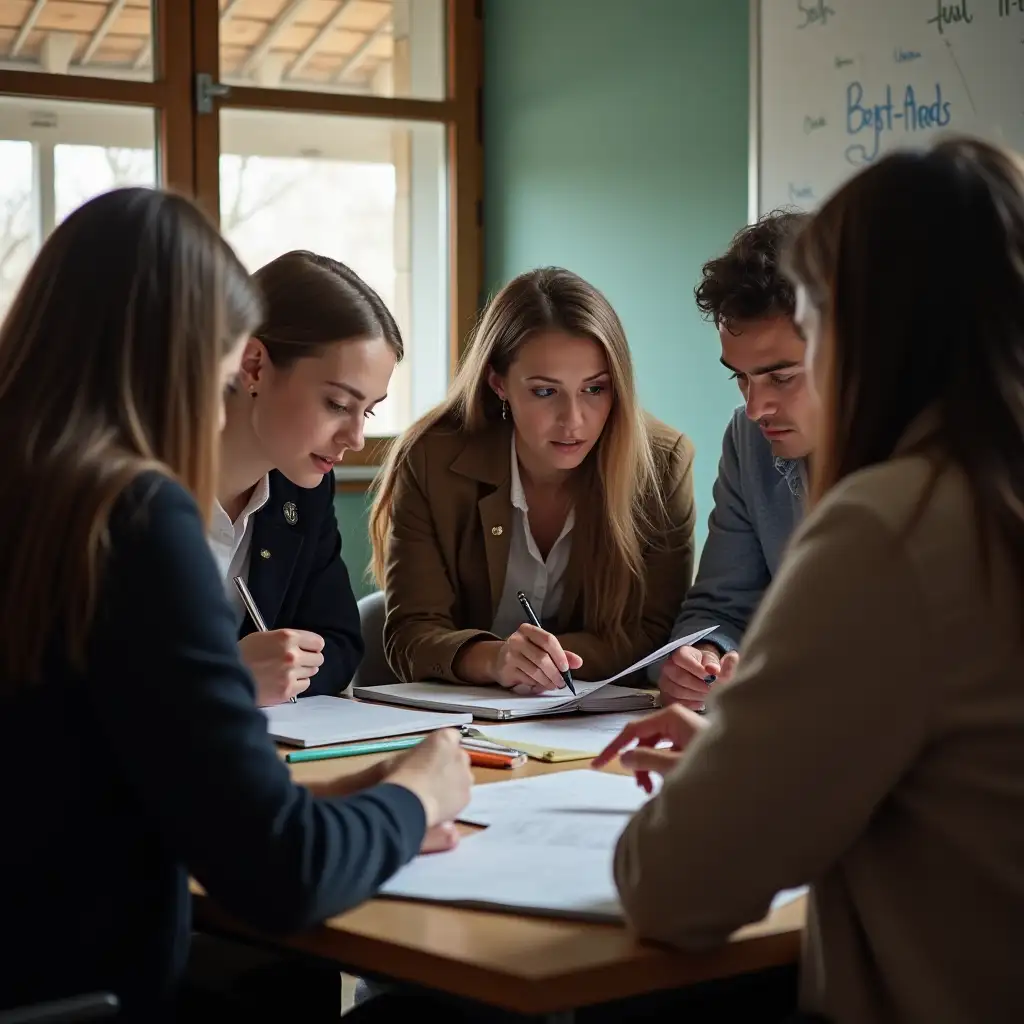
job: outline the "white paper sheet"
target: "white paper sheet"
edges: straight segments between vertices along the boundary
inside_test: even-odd
[[[521,743],[550,750],[578,752],[590,756],[596,755],[630,723],[648,716],[651,712],[630,712],[580,716],[567,716],[563,719],[525,720],[511,724],[482,725],[479,730],[484,736],[513,747]]]
[[[536,813],[573,815],[582,814],[597,818],[632,814],[649,799],[633,777],[585,769],[580,769],[527,777],[474,786],[469,804],[459,816],[459,820],[476,825],[493,826]]]
[[[716,625],[711,627],[669,642],[627,668],[616,674],[601,681],[598,686],[605,685],[625,676],[629,675],[646,667],[677,649],[681,647],[695,644],[719,627]]]
[[[450,713],[442,714],[359,702],[348,699],[315,694],[309,697],[262,709],[267,718],[269,734],[274,740],[294,746],[307,747],[428,732],[441,728],[467,724],[473,720],[469,713]]]
[[[382,896],[600,921],[620,921],[624,918],[617,896],[612,869],[615,845],[630,816],[625,813],[598,814],[574,811],[540,812],[508,818],[476,835],[466,837],[454,851],[419,856],[403,868],[381,889]],[[806,890],[781,891],[772,901],[772,910],[794,900]]]
[[[419,856],[402,869],[382,888],[381,895],[557,916],[610,921],[620,920],[622,915],[612,876],[612,855],[617,838],[628,820],[628,813],[602,815],[562,812],[511,818],[479,834],[464,838],[455,851]]]

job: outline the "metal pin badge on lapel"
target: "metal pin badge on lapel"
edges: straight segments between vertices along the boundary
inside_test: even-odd
[[[268,549],[264,548],[260,550],[260,557],[265,560],[270,559],[271,557],[271,553]]]
[[[285,520],[289,525],[294,526],[298,523],[298,515],[296,503],[289,501],[284,503],[283,508],[283,513]]]
[[[492,535],[496,536],[501,536],[503,532],[503,527],[500,525],[496,525],[491,528]]]

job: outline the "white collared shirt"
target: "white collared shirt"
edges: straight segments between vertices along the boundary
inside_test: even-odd
[[[511,488],[512,516],[510,544],[504,586],[491,631],[499,637],[507,637],[528,620],[517,597],[519,590],[524,592],[542,624],[548,624],[559,611],[564,589],[564,576],[569,560],[575,512],[571,509],[559,535],[549,552],[546,560],[542,558],[529,526],[528,507],[521,479],[513,434],[511,450]]]
[[[233,523],[219,502],[215,500],[209,539],[210,547],[222,576],[229,601],[236,611],[240,623],[246,613],[233,579],[236,575],[248,580],[249,575],[252,535],[252,517],[269,501],[269,476],[265,475],[257,484],[243,511]]]

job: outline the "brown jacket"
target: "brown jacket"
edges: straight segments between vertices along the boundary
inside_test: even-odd
[[[437,426],[417,443],[399,472],[394,497],[392,531],[387,554],[385,587],[387,608],[384,636],[385,653],[395,675],[407,681],[439,680],[459,683],[451,668],[459,648],[472,639],[496,639],[489,631],[502,593],[508,558],[511,520],[510,475],[511,426],[502,423],[473,435]],[[678,432],[652,419],[649,423],[671,526],[650,548],[647,559],[646,600],[630,629],[630,643],[617,649],[608,639],[587,632],[582,614],[581,582],[590,554],[574,538],[557,625],[560,642],[583,659],[579,679],[599,679],[614,674],[667,641],[680,604],[692,580],[694,511],[692,477],[693,445]]]
[[[776,890],[805,883],[812,885],[802,967],[802,1006],[841,1024],[994,1024],[1024,1021],[1020,960],[1024,941],[1024,600],[1001,543],[996,542],[989,587],[971,498],[962,473],[946,468],[909,533],[905,529],[925,491],[931,464],[903,448],[904,455],[849,477],[824,500],[798,531],[744,641],[741,669],[712,705],[709,729],[690,746],[658,795],[632,820],[619,842],[615,873],[627,915],[642,934],[690,948],[719,944],[737,927],[763,917]]]

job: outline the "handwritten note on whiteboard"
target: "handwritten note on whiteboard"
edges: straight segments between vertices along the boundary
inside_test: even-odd
[[[757,59],[752,65],[757,96],[757,189],[752,214],[782,207],[815,208],[850,176],[896,148],[922,146],[946,133],[967,132],[1024,152],[1024,0],[759,0],[756,5]]]

